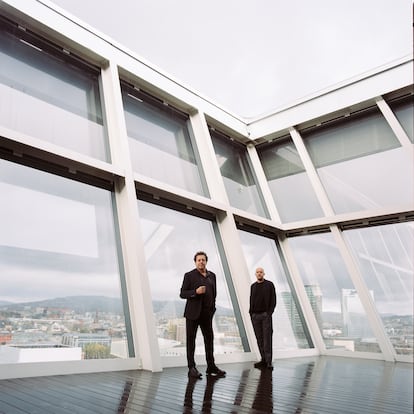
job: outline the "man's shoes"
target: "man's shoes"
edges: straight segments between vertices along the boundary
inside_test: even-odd
[[[188,377],[191,378],[201,379],[202,378],[202,374],[194,367],[191,367],[188,372]]]
[[[255,363],[254,362],[254,367],[260,369],[264,369],[273,370],[273,366],[272,363],[267,363],[263,360]]]
[[[260,369],[265,367],[266,365],[265,361],[260,361],[255,363],[254,362],[254,367]]]
[[[226,372],[220,369],[217,366],[207,367],[206,373],[207,375],[211,375],[219,377],[224,377],[226,374]]]

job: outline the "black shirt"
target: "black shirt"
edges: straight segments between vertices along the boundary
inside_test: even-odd
[[[250,303],[249,314],[266,312],[272,314],[276,306],[276,295],[275,288],[273,282],[265,279],[262,283],[255,282],[251,286],[250,299]]]

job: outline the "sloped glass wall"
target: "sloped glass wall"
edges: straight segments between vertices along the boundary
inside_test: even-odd
[[[313,132],[307,132],[302,134],[306,146],[330,200],[336,213],[344,213],[356,211],[363,211],[393,206],[397,208],[402,205],[412,208],[414,197],[414,166],[411,154],[402,147],[382,115],[377,110]]]
[[[312,342],[306,328],[304,319],[294,292],[291,288],[290,282],[282,264],[275,240],[264,237],[244,231],[239,231],[245,258],[250,271],[252,283],[256,281],[255,273],[256,267],[262,267],[265,272],[265,278],[272,281],[275,286],[277,298],[277,306],[273,317],[274,321],[274,334],[273,345],[275,353],[279,350],[287,350],[308,348],[313,347]]]
[[[29,136],[55,144],[104,161],[109,161],[108,146],[101,105],[99,80],[100,76],[100,69],[91,65],[27,30],[23,30],[16,25],[0,17],[0,119],[1,125]]]
[[[360,272],[370,292],[387,334],[397,354],[406,355],[413,355],[413,308],[414,304],[413,297],[414,288],[413,284],[414,274],[413,262],[414,256],[414,223],[398,223],[392,224],[344,231],[344,235],[352,250],[359,265]]]
[[[411,142],[414,142],[414,98],[412,94],[411,96],[404,99],[400,99],[395,101],[388,102],[390,106]]]
[[[289,222],[315,218],[323,216],[323,212],[312,187],[308,176],[295,146],[291,139],[286,139],[275,143],[265,144],[257,147],[258,154],[260,159],[277,209],[282,222]]]
[[[224,183],[230,204],[235,207],[245,211],[265,217],[268,217],[263,206],[262,198],[251,167],[249,161],[246,147],[233,141],[228,137],[226,139],[216,131],[210,130],[210,133],[215,151],[216,157]]]
[[[195,152],[189,128],[188,116],[161,103],[155,99],[122,82],[122,93],[125,117],[129,142],[132,164],[134,171],[141,174],[197,194],[204,195],[204,190]]]
[[[213,225],[211,221],[143,201],[138,199],[138,206],[140,217],[140,225],[144,240],[147,265],[158,340],[161,356],[184,356],[186,352],[184,307],[186,302],[179,296],[184,274],[195,268],[193,258],[196,251],[205,251],[208,256],[207,268],[216,274],[217,280],[217,296],[216,305],[217,309],[213,321],[215,336],[215,354],[222,354],[236,353],[245,351],[243,344],[245,335],[241,321],[236,319],[234,307],[238,303],[232,303],[229,284],[223,269],[216,241]],[[204,355],[204,345],[200,331],[198,333],[196,348],[196,354]]]
[[[107,190],[54,175],[0,159],[0,191],[2,198],[0,205],[0,363],[10,363],[64,361],[74,361],[86,359],[129,358],[128,338],[131,327],[126,324],[128,308],[125,292],[121,289],[121,274],[119,265],[112,193]]]
[[[291,238],[289,240],[304,286],[305,290],[326,346],[329,349],[337,348],[352,352],[356,351],[369,352],[380,352],[377,340],[374,336],[358,294],[348,272],[331,233],[325,233]],[[371,295],[375,294],[370,290]]]

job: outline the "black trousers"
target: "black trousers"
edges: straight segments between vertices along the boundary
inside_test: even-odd
[[[259,350],[261,356],[261,360],[268,364],[271,364],[273,359],[272,352],[272,340],[273,334],[272,315],[265,312],[260,313],[255,313],[251,314],[251,319]]]
[[[188,368],[195,367],[195,361],[194,357],[196,344],[196,338],[198,327],[200,327],[204,340],[205,353],[207,366],[211,367],[215,365],[214,356],[214,335],[212,325],[213,313],[210,311],[205,311],[203,310],[199,318],[195,320],[186,319],[186,347]]]

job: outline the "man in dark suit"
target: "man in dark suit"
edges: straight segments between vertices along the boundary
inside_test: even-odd
[[[275,286],[271,281],[264,279],[265,273],[263,268],[258,267],[255,273],[257,281],[251,285],[250,298],[250,305],[249,312],[261,357],[261,360],[253,365],[257,368],[265,368],[273,370],[272,360],[273,360],[272,347],[273,328],[272,321],[272,316],[276,306],[277,300]]]
[[[201,378],[201,373],[197,370],[194,357],[196,338],[198,327],[200,327],[204,340],[205,351],[207,366],[206,375],[225,376],[226,373],[215,365],[214,354],[214,335],[212,325],[212,320],[216,309],[215,305],[216,299],[216,275],[206,268],[208,258],[205,252],[197,252],[194,257],[195,269],[185,273],[180,293],[180,297],[187,300],[185,307],[184,316],[186,319],[186,347],[188,367],[189,368],[188,377]]]

